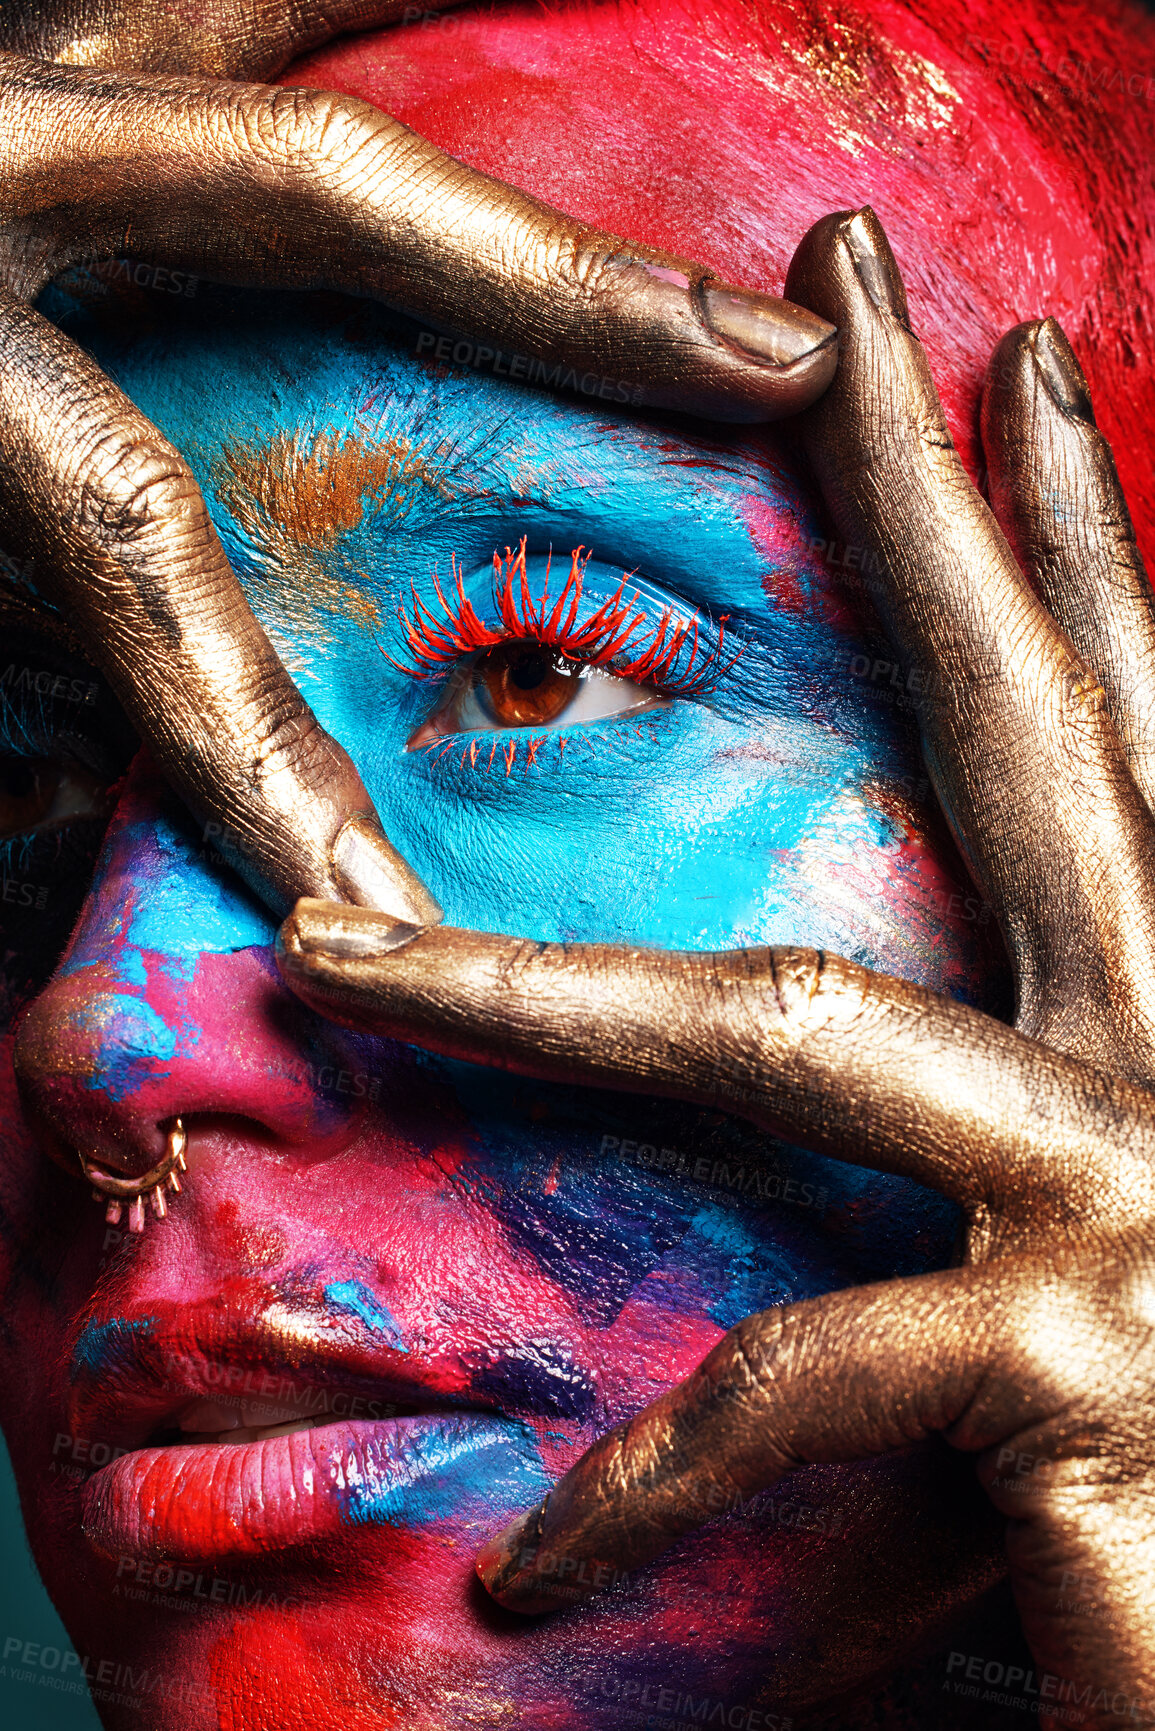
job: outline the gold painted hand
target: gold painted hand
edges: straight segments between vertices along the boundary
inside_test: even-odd
[[[478,1570],[502,1605],[529,1613],[560,1607],[654,1558],[679,1536],[804,1464],[854,1461],[937,1436],[970,1454],[1007,1527],[1007,1557],[1026,1632],[1064,1722],[1109,1727],[1155,1717],[1155,616],[1109,449],[1093,422],[1085,379],[1054,321],[1017,326],[997,348],[986,384],[983,431],[995,502],[1018,559],[954,451],[885,234],[868,211],[825,218],[801,244],[786,289],[841,328],[842,356],[833,386],[803,418],[804,438],[841,535],[880,573],[874,599],[902,659],[921,672],[923,746],[942,804],[1005,934],[1019,989],[1015,1027],[934,993],[811,949],[761,949],[708,955],[531,943],[441,928],[400,946],[373,914],[303,901],[281,930],[281,970],[306,1002],[347,1024],[532,1077],[662,1095],[734,1112],[797,1146],[927,1184],[955,1200],[966,1219],[966,1248],[959,1267],[855,1288],[755,1315],[732,1329],[687,1381],[599,1440],[543,1501],[484,1549]]]
[[[199,817],[213,822],[237,868],[281,914],[302,894],[352,901],[420,926],[442,917],[435,899],[383,836],[369,796],[345,752],[317,723],[246,604],[187,463],[93,362],[31,307],[41,288],[67,266],[127,253],[224,283],[338,290],[374,298],[513,353],[618,380],[631,399],[741,420],[771,419],[812,401],[834,374],[836,332],[813,314],[776,298],[720,285],[703,266],[596,231],[456,161],[369,104],[333,93],[218,81],[214,75],[270,77],[297,51],[344,29],[397,18],[397,0],[286,4],[206,0],[197,30],[177,29],[163,7],[134,0],[53,0],[4,10],[0,43],[0,545],[32,571],[21,593],[0,591],[0,619],[33,614],[99,664],[169,780]]]

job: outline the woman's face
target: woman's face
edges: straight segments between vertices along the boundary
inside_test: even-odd
[[[855,1282],[921,1271],[949,1259],[956,1222],[949,1207],[916,1186],[769,1143],[726,1113],[528,1083],[333,1029],[302,1009],[278,981],[271,921],[139,755],[127,769],[88,884],[100,791],[129,756],[100,679],[28,639],[3,677],[11,826],[41,829],[8,845],[11,976],[39,976],[35,1061],[18,1105],[9,1054],[4,1067],[4,1417],[38,1563],[114,1726],[619,1727],[635,1713],[762,1728],[868,1679],[978,1597],[999,1571],[967,1477],[934,1449],[855,1468],[808,1469],[752,1505],[727,1510],[649,1569],[560,1618],[523,1622],[493,1608],[471,1575],[478,1544],[544,1491],[594,1437],[671,1386],[744,1314]],[[832,543],[790,437],[636,419],[612,378],[561,399],[517,383],[526,362],[461,346],[370,306],[309,296],[246,297],[145,275],[127,314],[98,275],[68,313],[71,328],[191,460],[249,598],[322,723],[349,749],[393,839],[441,899],[450,924],[542,938],[707,949],[801,940],[992,1006],[1002,979],[987,913],[933,817],[912,726],[920,670],[896,672],[870,621],[870,555]],[[784,96],[723,53],[736,13],[705,37],[675,6],[480,15],[350,46],[303,77],[356,87],[451,147],[583,213],[702,254],[752,284],[806,224],[778,235],[766,215],[764,125]],[[43,1157],[58,1134],[84,1149],[180,1114],[190,1131],[188,1188],[140,1239],[107,1225],[84,1189]],[[843,97],[821,58],[809,83],[810,158],[826,165],[815,211],[862,200],[871,163],[838,156]],[[953,161],[951,83],[927,57],[907,66],[907,130]],[[709,245],[625,211],[618,170],[643,204],[679,170],[687,210],[713,201]],[[612,119],[604,207],[581,209],[599,101]],[[1009,231],[1008,256],[1050,215],[1041,193]],[[809,169],[779,141],[772,171],[794,190]],[[51,983],[53,952],[82,893],[80,923]],[[502,131],[516,84],[516,146]],[[735,221],[734,155],[747,198]]]

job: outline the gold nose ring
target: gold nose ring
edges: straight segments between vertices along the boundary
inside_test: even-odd
[[[92,1183],[94,1199],[106,1203],[106,1221],[111,1225],[119,1225],[126,1203],[128,1214],[128,1231],[139,1234],[143,1232],[145,1224],[145,1200],[149,1200],[156,1218],[162,1219],[168,1214],[164,1190],[179,1194],[182,1188],[179,1174],[186,1171],[187,1133],[181,1118],[175,1117],[167,1130],[165,1154],[159,1163],[144,1174],[135,1178],[116,1175],[85,1156],[80,1157],[85,1177]]]

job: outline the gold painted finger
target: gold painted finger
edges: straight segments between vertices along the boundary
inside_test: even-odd
[[[983,441],[990,471],[992,504],[1022,567],[1062,630],[1101,683],[1133,775],[1150,807],[1155,809],[1155,601],[1107,441],[1096,426],[1088,386],[1076,356],[1056,320],[1048,319],[1019,325],[1005,335],[992,356],[983,395]]]
[[[193,14],[186,8],[176,29],[171,12],[153,0],[17,0],[4,6],[0,22],[0,47],[28,57],[68,65],[167,73],[201,73],[220,78],[273,79],[292,58],[320,46],[338,34],[419,18],[423,22],[460,0],[423,0],[419,8],[409,0],[282,0],[199,0]]]
[[[634,1573],[702,1523],[743,1507],[796,1468],[868,1459],[940,1436],[982,1459],[984,1480],[997,1506],[1013,1518],[1012,1577],[1038,1669],[1077,1681],[1088,1727],[1114,1727],[1117,1703],[1141,1692],[1155,1665],[1155,1550],[1149,1434],[1130,1436],[1142,1409],[1127,1400],[1134,1358],[1109,1275],[1103,1285],[1018,1261],[993,1270],[968,1269],[850,1289],[750,1317],[733,1328],[687,1380],[596,1442],[543,1500],[483,1547],[476,1568],[488,1590],[505,1608],[531,1615],[567,1608]],[[1094,1584],[1096,1617],[1060,1585],[1064,1578]],[[1114,1353],[1102,1340],[1118,1326]]]
[[[232,284],[334,289],[375,298],[416,316],[436,331],[466,331],[501,354],[511,379],[579,391],[618,406],[658,405],[735,421],[758,421],[796,412],[828,385],[837,361],[837,332],[824,320],[781,299],[722,283],[703,265],[593,229],[453,159],[405,126],[361,101],[334,93],[95,72],[0,57],[0,185],[9,190],[0,217],[0,270],[12,291],[30,300],[50,277],[71,263],[130,250],[137,256]]]
[[[0,288],[0,514],[6,549],[31,562],[29,585],[79,635],[166,775],[245,878],[281,913],[305,890],[380,908],[398,919],[430,924],[442,916],[435,899],[383,835],[368,794],[347,754],[318,724],[253,616],[217,538],[194,478],[177,452],[86,355],[39,315]]]
[[[1101,688],[1027,582],[989,508],[971,484],[950,438],[922,347],[911,330],[901,279],[877,217],[865,211],[826,218],[808,233],[791,267],[787,288],[841,325],[842,358],[832,390],[803,417],[804,440],[842,537],[870,551],[878,576],[870,595],[920,694],[918,716],[928,768],[974,876],[998,913],[1016,971],[1019,1028],[1068,1052],[1100,1060],[1141,1081],[1155,1074],[1155,822],[1133,780]]]
[[[358,1029],[543,1080],[667,1096],[725,1110],[813,1152],[910,1177],[955,1199],[971,1217],[971,1254],[984,1255],[1084,1220],[1149,1220],[1155,1212],[1155,1100],[1147,1092],[1051,1051],[968,1006],[817,950],[757,949],[707,954],[537,943],[444,928],[417,937],[370,914],[303,900],[282,927],[277,950],[282,973],[297,994],[324,1015]]]

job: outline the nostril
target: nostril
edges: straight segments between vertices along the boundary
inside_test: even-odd
[[[146,1202],[159,1220],[167,1215],[166,1191],[178,1195],[182,1188],[180,1175],[186,1171],[187,1134],[182,1118],[174,1117],[165,1132],[165,1153],[157,1164],[141,1173],[111,1171],[93,1159],[81,1155],[81,1164],[85,1178],[92,1184],[95,1199],[106,1200],[106,1220],[109,1225],[120,1225],[123,1211],[127,1209],[129,1230],[137,1234],[144,1230]]]
[[[161,1220],[168,1213],[168,1196],[182,1192],[181,1176],[187,1171],[187,1133],[184,1121],[179,1116],[155,1127],[162,1153],[150,1157],[144,1146],[106,1148],[97,1156],[63,1136],[42,1113],[26,1108],[25,1115],[42,1152],[71,1176],[90,1184],[95,1199],[105,1205],[107,1223],[118,1226],[126,1212],[128,1230],[138,1233],[143,1231],[148,1207]]]

